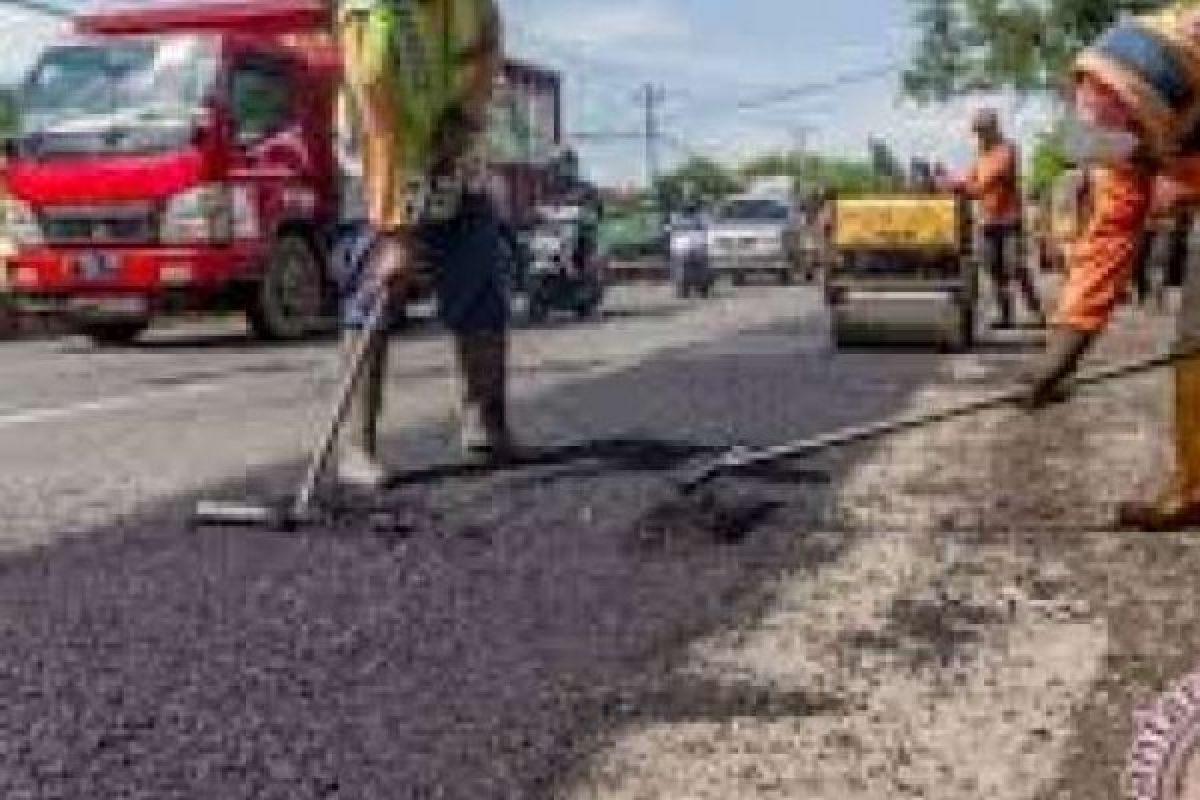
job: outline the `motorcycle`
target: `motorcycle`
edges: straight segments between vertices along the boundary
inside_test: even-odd
[[[697,218],[681,218],[674,221],[670,229],[670,267],[673,284],[679,297],[686,298],[694,293],[708,298],[715,282],[715,276],[711,268],[707,245],[707,225],[704,220]]]
[[[603,301],[605,291],[602,262],[595,252],[595,245],[583,230],[577,209],[561,209],[554,212],[546,212],[533,230],[529,243],[530,260],[526,280],[528,316],[535,323],[545,321],[553,311],[573,312],[582,319],[595,314]]]

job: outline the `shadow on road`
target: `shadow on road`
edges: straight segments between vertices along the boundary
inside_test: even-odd
[[[520,405],[517,419],[536,441],[566,441],[509,470],[489,471],[450,466],[411,469],[375,505],[405,519],[389,536],[374,535],[368,513],[339,519],[335,528],[290,536],[264,530],[188,532],[181,521],[194,496],[180,496],[132,513],[123,523],[0,561],[0,738],[0,795],[42,797],[527,798],[558,797],[569,790],[574,772],[609,733],[626,726],[662,722],[836,713],[837,701],[817,694],[664,678],[696,638],[755,619],[770,599],[771,577],[836,561],[853,541],[852,531],[816,533],[822,510],[857,459],[760,471],[713,487],[729,504],[765,510],[737,541],[695,538],[650,546],[638,534],[647,512],[665,497],[673,471],[718,452],[718,443],[769,443],[894,414],[939,368],[934,355],[889,353],[871,361],[868,381],[861,356],[851,364],[801,350],[756,352],[756,330],[744,342],[668,353],[620,374],[579,381]],[[204,494],[280,491],[296,478],[298,464],[282,465]],[[432,430],[420,430],[390,441],[387,451],[431,464],[443,457]]]

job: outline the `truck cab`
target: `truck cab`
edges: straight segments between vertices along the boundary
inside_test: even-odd
[[[7,148],[7,216],[15,246],[8,275],[19,309],[65,314],[78,330],[102,342],[129,342],[159,314],[194,310],[241,310],[260,337],[291,340],[313,332],[332,305],[324,239],[336,215],[336,177],[332,143],[332,105],[339,72],[335,48],[323,36],[327,11],[321,0],[267,0],[256,4],[201,3],[120,8],[77,17],[73,35],[46,48],[19,90],[20,125]]]

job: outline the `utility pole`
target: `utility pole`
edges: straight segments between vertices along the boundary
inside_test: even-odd
[[[817,129],[812,126],[803,124],[793,124],[790,129],[792,137],[792,159],[795,164],[795,189],[803,188],[806,192],[809,188],[809,177],[807,169],[808,139],[809,135]]]
[[[660,136],[658,106],[665,98],[665,94],[662,88],[648,82],[642,89],[639,95],[644,106],[645,121],[644,126],[645,158],[645,164],[647,188],[652,191],[656,185],[659,174],[658,153],[658,141]]]

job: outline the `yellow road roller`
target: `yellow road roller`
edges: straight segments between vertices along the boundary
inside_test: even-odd
[[[891,194],[837,198],[833,204],[832,233],[824,282],[833,340],[837,348],[879,345],[927,346],[957,352],[969,350],[974,342],[979,289],[969,202],[953,194]]]

